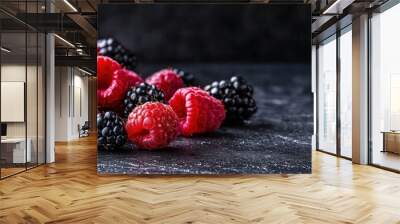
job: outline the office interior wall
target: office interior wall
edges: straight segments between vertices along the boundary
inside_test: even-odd
[[[43,106],[43,101],[38,102],[36,92],[36,84],[37,80],[28,75],[27,86],[27,107],[31,113],[27,113],[27,122],[35,122],[35,125],[28,125],[28,132],[36,132],[36,125],[37,115],[36,110],[38,106],[41,107]],[[1,81],[14,81],[25,82],[25,65],[17,64],[3,64],[1,67]],[[7,137],[25,137],[25,122],[7,122]],[[36,66],[28,65],[27,70],[28,74],[29,74],[36,73]]]
[[[97,78],[95,77],[89,77],[88,80],[88,105],[89,103],[88,112],[88,117],[90,128],[91,131],[94,132],[96,131],[97,113]]]
[[[88,109],[89,105],[88,100],[88,78],[85,76],[81,76],[83,75],[80,71],[75,68],[74,69],[74,73],[73,90],[72,94],[73,94],[73,107],[72,112],[73,110],[73,114],[71,122],[72,130],[71,129],[72,138],[76,138],[80,136],[79,135],[78,125],[82,126],[87,120],[88,122]]]
[[[89,120],[89,108],[88,77],[78,69],[73,67],[56,67],[55,74],[55,123],[56,127],[55,138],[56,141],[67,141],[79,138],[78,125],[82,126],[85,122]]]
[[[69,116],[68,105],[69,95],[68,97],[69,90],[69,86],[68,79],[69,81],[68,72],[68,67],[56,67],[55,70],[55,127],[55,141],[65,141],[69,138],[67,136],[68,130],[68,125],[67,121]]]

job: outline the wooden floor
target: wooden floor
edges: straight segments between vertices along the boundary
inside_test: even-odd
[[[25,167],[23,168],[1,168],[1,173],[2,177],[6,177],[17,173],[22,172],[26,170]]]
[[[123,176],[101,177],[96,175],[96,150],[94,138],[86,138],[85,140],[57,145],[57,163],[40,167],[4,180],[0,181],[0,223],[153,223],[325,223],[400,223],[400,175],[368,166],[353,165],[348,161],[318,152],[313,153],[313,175],[231,176],[220,177],[204,176],[156,177],[133,177]]]
[[[389,152],[383,152],[376,150],[373,155],[373,162],[378,165],[391,168],[391,169],[400,170],[400,155],[398,154],[393,153]]]

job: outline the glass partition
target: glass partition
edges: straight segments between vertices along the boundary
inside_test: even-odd
[[[319,45],[317,54],[318,60],[317,59],[318,67],[318,149],[324,151],[331,153],[336,153],[336,81],[337,77],[336,60],[336,36],[333,36]]]
[[[27,58],[26,45],[26,32],[3,33],[1,35],[2,56],[1,61],[1,115],[2,135],[1,139],[2,177],[5,177],[26,170],[26,163],[31,161],[31,150],[27,144],[26,137],[27,132],[25,107],[26,91],[26,79],[27,69],[26,62]]]
[[[7,14],[0,12],[0,45],[1,49],[0,66],[1,95],[0,100],[1,139],[0,150],[0,179],[12,175],[27,170],[45,162],[45,60],[46,56],[45,51],[45,35],[34,28]],[[17,5],[21,12],[38,13],[43,8],[38,5],[43,5],[43,1],[29,1],[27,6],[27,1],[19,1]],[[6,2],[1,2],[0,7],[5,6]]]
[[[28,168],[36,166],[38,161],[38,141],[37,136],[38,128],[38,118],[37,120],[38,112],[38,90],[37,86],[38,82],[38,47],[37,49],[38,41],[38,36],[36,32],[27,32],[27,51],[28,55],[27,60],[27,82],[26,80],[27,87],[26,100],[27,108],[26,106],[27,120],[27,150],[30,151],[30,159],[27,164]]]
[[[371,124],[370,130],[372,143],[370,155],[372,164],[400,171],[400,75],[400,62],[399,58],[400,46],[400,35],[398,23],[400,20],[400,4],[399,4],[381,13],[373,15],[371,19],[371,57],[372,61],[371,82],[370,114]]]
[[[39,114],[39,84],[40,50],[40,39],[39,32],[35,29],[27,27],[27,96],[26,100],[27,126],[27,150],[31,151],[30,156],[31,156],[30,160],[27,164],[27,167],[30,168],[37,166],[39,161],[39,146],[38,144],[39,138],[38,134],[39,130],[39,122],[38,118]],[[30,13],[41,13],[41,4],[37,1],[27,2],[26,12]],[[34,17],[30,20],[34,23],[37,23],[37,21],[32,21],[39,17]]]
[[[340,155],[349,158],[353,157],[352,156],[352,37],[351,26],[350,26],[343,30],[339,39],[340,43],[340,103]]]

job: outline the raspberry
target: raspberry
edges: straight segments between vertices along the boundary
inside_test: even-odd
[[[172,97],[176,90],[185,86],[181,78],[171,69],[164,69],[162,70],[157,72],[148,78],[146,80],[147,83],[154,85],[163,92],[167,101]]]
[[[127,87],[130,87],[135,86],[143,82],[143,80],[139,75],[132,71],[124,69],[120,69],[114,72],[115,77],[116,76],[115,78],[120,80],[125,83]]]
[[[117,111],[122,111],[122,105],[125,94],[129,87],[134,86],[142,82],[143,82],[142,78],[135,73],[131,71],[125,69],[121,69],[118,63],[109,58],[100,56],[98,58],[98,88],[97,93],[98,105],[101,110],[110,109]]]
[[[148,102],[144,104],[139,106],[138,106],[132,111],[128,117],[125,128],[128,134],[128,139],[136,144],[138,147],[146,149],[155,149],[162,148],[166,146],[173,140],[177,137],[178,133],[178,125],[179,125],[177,116],[170,106],[159,102]]]
[[[98,88],[102,89],[106,88],[110,85],[114,71],[121,69],[121,65],[119,64],[114,60],[108,57],[101,56],[97,56],[97,72],[98,84]]]
[[[177,91],[170,100],[169,103],[179,118],[180,126],[180,131],[182,135],[186,136],[190,136],[194,134],[199,133],[211,132],[219,128],[221,124],[225,118],[225,112],[224,107],[221,101],[211,96],[205,91],[199,88],[195,87],[189,87],[185,88],[182,88]]]

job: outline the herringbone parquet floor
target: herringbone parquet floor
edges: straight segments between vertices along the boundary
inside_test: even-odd
[[[400,175],[368,166],[351,165],[351,162],[318,152],[313,152],[313,175],[237,176],[213,177],[215,176],[143,177],[113,176],[101,177],[96,175],[96,147],[94,138],[89,138],[80,141],[57,145],[57,163],[40,167],[7,179],[0,181],[0,223],[158,223],[307,223],[400,223]]]

